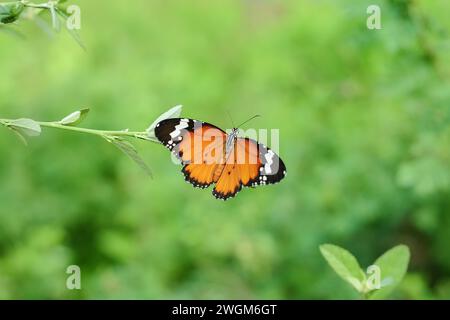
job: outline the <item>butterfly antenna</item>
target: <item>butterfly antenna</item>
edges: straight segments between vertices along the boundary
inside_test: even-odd
[[[238,128],[252,120],[261,116],[262,115],[256,115],[254,116],[240,124],[241,125],[237,126]]]
[[[232,117],[229,111],[227,109],[227,113],[230,119],[234,129],[235,128],[236,128],[233,121]]]

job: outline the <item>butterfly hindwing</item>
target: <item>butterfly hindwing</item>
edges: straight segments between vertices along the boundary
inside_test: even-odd
[[[218,181],[214,179],[217,166],[216,164],[187,164],[183,167],[182,171],[185,177],[185,180],[190,183],[195,187],[202,188],[206,188],[210,186],[213,182]]]
[[[239,173],[236,163],[228,163],[223,166],[222,172],[212,192],[214,196],[218,199],[226,200],[231,197],[233,197],[242,189],[242,184],[240,180]]]
[[[242,188],[242,186],[247,184],[256,179],[260,165],[257,154],[257,148],[252,148],[252,146],[247,139],[236,139],[233,146],[233,150],[228,157],[225,165],[213,191],[213,195],[218,199],[226,200],[231,197],[234,197]]]
[[[274,153],[271,149],[256,141],[248,138],[236,138],[232,154],[228,158],[225,166],[213,190],[213,195],[219,199],[225,200],[236,195],[242,188],[242,186],[253,187],[260,185],[273,184],[282,180],[286,174],[286,168],[283,162],[276,153]]]

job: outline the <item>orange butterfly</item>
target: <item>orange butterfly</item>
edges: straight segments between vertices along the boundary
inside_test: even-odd
[[[241,190],[242,186],[253,187],[260,185],[273,184],[278,182],[286,176],[286,168],[282,160],[270,149],[257,141],[247,138],[241,138],[237,136],[238,128],[233,128],[230,134],[213,125],[192,119],[174,118],[163,120],[156,125],[155,134],[159,141],[167,147],[182,162],[185,179],[195,187],[206,188],[215,183],[213,194],[216,198],[224,200],[234,196]]]

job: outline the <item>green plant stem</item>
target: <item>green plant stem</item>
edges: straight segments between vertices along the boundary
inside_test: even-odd
[[[49,1],[45,3],[37,4],[32,3],[26,0],[21,0],[21,2],[24,6],[33,8],[48,9],[50,8],[52,1]]]
[[[129,137],[136,138],[157,143],[160,143],[157,139],[150,137],[147,132],[142,132],[123,130],[116,131],[106,130],[101,130],[78,127],[74,126],[64,125],[60,123],[56,122],[46,122],[36,121],[41,127],[45,127],[64,130],[72,131],[77,132],[99,136],[108,140],[108,137]],[[0,124],[7,126],[14,120],[8,119],[0,119]]]

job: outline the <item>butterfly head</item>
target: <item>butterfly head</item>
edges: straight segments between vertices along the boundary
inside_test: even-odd
[[[232,128],[231,135],[232,135],[234,139],[236,139],[239,133],[239,130],[241,129],[237,128]]]

